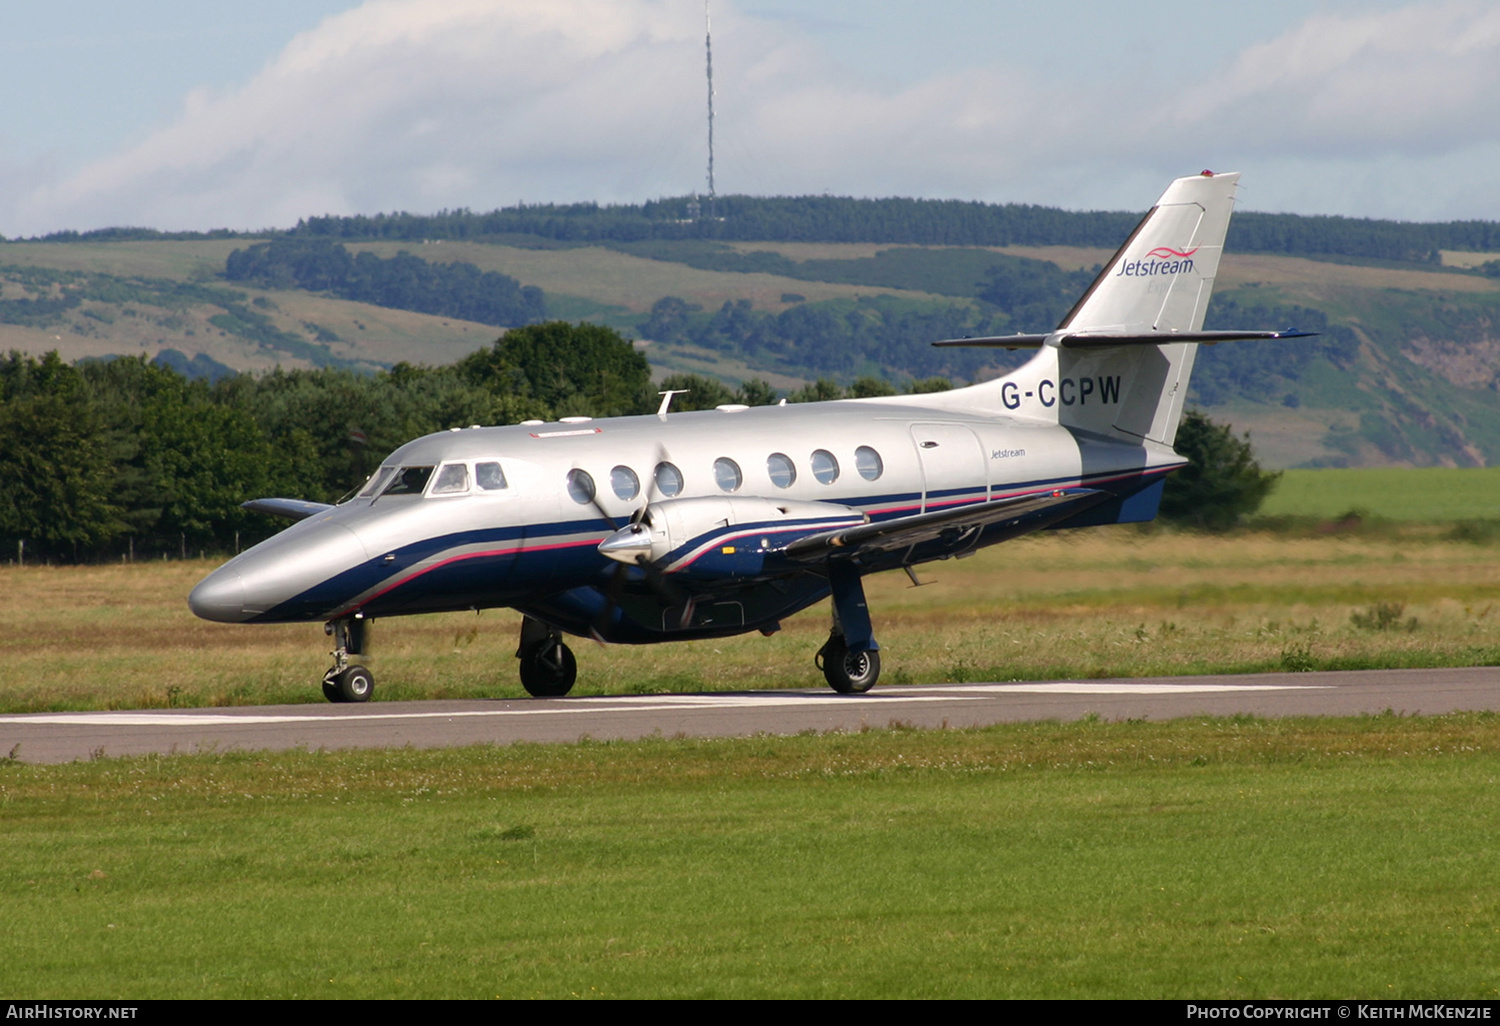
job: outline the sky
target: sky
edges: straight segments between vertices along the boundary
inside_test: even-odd
[[[1074,209],[1145,210],[1171,178],[1205,169],[1241,171],[1240,209],[1416,220],[1500,219],[1500,0],[1306,0],[1005,3],[1001,0],[713,0],[716,190],[721,194],[907,196],[1035,203]],[[0,234],[11,237],[124,225],[180,230],[286,228],[304,216],[512,206],[518,202],[630,202],[707,191],[703,0],[156,0],[143,6],[86,0],[9,0],[0,48]]]

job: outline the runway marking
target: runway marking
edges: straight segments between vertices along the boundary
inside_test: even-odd
[[[1017,693],[1073,694],[1178,694],[1329,689],[1334,685],[1243,685],[1205,684],[1143,684],[1107,682],[1052,682],[1048,683],[1032,683],[925,686],[947,692],[982,692],[986,694]],[[906,693],[910,688],[883,688],[881,694]]]
[[[245,714],[185,712],[84,712],[0,716],[0,723],[88,726],[242,726],[289,723],[359,724],[398,720],[555,715],[608,712],[632,713],[656,711],[822,705],[867,702],[960,702],[1011,694],[1146,695],[1254,692],[1329,689],[1329,685],[1146,684],[1087,682],[910,686],[886,688],[866,695],[844,696],[815,691],[711,695],[579,697],[530,707],[434,712],[374,712],[363,709],[281,714]]]

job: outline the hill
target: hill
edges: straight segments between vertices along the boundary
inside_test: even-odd
[[[150,232],[104,233],[0,244],[0,350],[59,351],[65,358],[163,352],[176,367],[202,374],[301,366],[387,367],[401,361],[443,365],[493,340],[504,324],[432,296],[452,286],[409,284],[449,267],[470,284],[502,275],[533,301],[532,315],[600,321],[639,337],[658,371],[692,370],[736,383],[757,375],[786,390],[815,377],[981,378],[1018,359],[1012,354],[930,348],[935,338],[1051,327],[1133,223],[1135,214],[1071,214],[1039,208],[895,201],[755,201],[739,197],[721,222],[688,222],[663,208],[528,208],[489,215],[312,219],[282,237],[341,247],[350,266],[406,268],[399,287],[364,293],[266,269],[232,282],[224,274],[232,256],[266,241],[255,237],[162,236]],[[1500,279],[1486,275],[1494,224],[1407,225],[1322,218],[1239,215],[1210,312],[1210,326],[1316,329],[1320,337],[1300,342],[1225,345],[1202,350],[1190,398],[1214,417],[1250,431],[1268,466],[1470,466],[1500,463],[1500,339],[1495,330]],[[993,245],[931,245],[941,238],[1011,240]]]

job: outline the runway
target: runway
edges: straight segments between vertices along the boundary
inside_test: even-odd
[[[842,696],[824,689],[545,699],[299,705],[205,709],[0,715],[0,752],[25,762],[54,763],[99,757],[198,751],[415,747],[641,738],[654,735],[711,737],[885,728],[892,724],[961,727],[1038,720],[1074,720],[1093,713],[1107,720],[1243,714],[1271,717],[1394,713],[1411,715],[1470,710],[1500,710],[1500,668],[1470,668],[878,687],[866,695]]]

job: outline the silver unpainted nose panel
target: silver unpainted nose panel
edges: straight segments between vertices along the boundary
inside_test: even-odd
[[[369,556],[357,535],[341,524],[308,519],[241,554],[202,580],[189,595],[189,606],[198,617],[219,622],[243,622],[259,616],[364,562]]]
[[[195,587],[190,594],[188,602],[193,613],[200,618],[218,622],[241,622],[251,615],[245,611],[243,580],[237,570],[225,566],[212,573]]]

